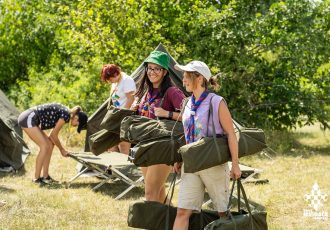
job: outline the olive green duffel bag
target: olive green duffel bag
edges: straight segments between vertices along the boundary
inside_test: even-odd
[[[166,204],[154,201],[139,201],[134,203],[129,206],[127,222],[129,227],[137,228],[141,229],[158,230],[172,230],[175,219],[176,218],[177,208]],[[209,210],[201,210],[201,212],[192,214],[189,220],[189,230],[200,230],[204,228],[207,224],[219,218],[218,212]],[[176,175],[175,173],[171,184],[166,197],[171,193],[169,199],[169,203],[171,203],[174,191]]]
[[[130,116],[124,118],[121,123],[120,130],[120,139],[123,141],[127,141],[131,143],[136,144],[142,141],[144,142],[150,139],[154,139],[155,137],[160,138],[174,136],[180,136],[184,134],[182,122],[172,120],[164,119],[156,120],[158,119],[151,119],[143,116],[136,115]]]
[[[157,164],[163,164],[172,165],[176,162],[181,162],[182,160],[181,156],[178,152],[178,149],[185,144],[185,140],[184,135],[173,137],[167,137],[159,138],[157,137],[152,140],[149,140],[145,142],[140,142],[130,149],[129,158],[135,165],[143,167],[149,166]]]
[[[130,116],[136,113],[135,111],[124,109],[117,108],[109,104],[108,110],[102,121],[100,125],[101,130],[95,133],[88,137],[88,142],[90,149],[90,151],[96,155],[98,155],[104,152],[110,148],[119,144],[120,140],[120,135],[119,137],[120,130],[120,126],[121,122],[125,117]]]
[[[118,134],[119,136],[121,122],[125,117],[130,116],[136,114],[136,111],[114,107],[115,106],[111,105],[108,108],[108,110],[101,123],[100,122],[100,127],[103,129],[105,129],[113,132]]]
[[[207,230],[234,230],[232,229],[239,230],[267,230],[268,228],[266,219],[267,217],[267,213],[264,209],[260,208],[251,208],[251,205],[250,205],[243,187],[241,181],[237,180],[238,211],[232,211],[228,212],[228,216],[219,218],[220,219],[215,220],[207,225],[204,229]],[[236,181],[234,181],[230,196],[228,206],[228,210],[231,206],[232,198],[234,186]],[[240,197],[242,193],[245,205],[245,210],[240,208]]]
[[[135,165],[143,167],[158,164],[163,164],[172,165],[176,162],[183,161],[177,151],[179,148],[185,144],[184,132],[182,123],[177,121],[164,119],[160,120],[152,119],[141,116],[131,116],[123,119],[121,126],[121,134],[120,132],[121,141],[127,141],[136,145],[131,149],[129,154],[130,158]]]
[[[192,173],[225,163],[231,160],[231,156],[229,148],[228,143],[227,137],[225,135],[218,137],[215,134],[215,128],[213,118],[212,121],[212,137],[204,137],[195,142],[180,147],[178,151],[181,155],[184,163],[184,172],[188,173]],[[234,120],[234,123],[239,134],[238,141],[238,157],[241,157],[257,153],[267,147],[265,140],[265,135],[262,129],[245,128],[241,126]],[[210,104],[209,120],[213,110],[211,102]]]
[[[88,140],[90,150],[93,154],[98,155],[106,151],[110,148],[119,144],[120,140],[119,135],[112,132],[108,130],[104,129],[101,130],[91,135]]]

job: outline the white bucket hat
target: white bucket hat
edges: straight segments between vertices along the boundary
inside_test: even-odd
[[[212,76],[210,70],[206,64],[204,62],[195,60],[190,62],[186,65],[181,65],[177,64],[173,67],[177,70],[182,71],[193,72],[195,71],[199,73],[205,77],[208,82]]]

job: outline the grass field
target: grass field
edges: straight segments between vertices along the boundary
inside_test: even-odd
[[[109,183],[101,187],[98,192],[94,192],[90,189],[100,181],[96,178],[80,178],[67,190],[63,184],[52,186],[39,187],[31,182],[33,176],[34,166],[37,149],[34,144],[28,142],[33,154],[28,158],[23,169],[16,173],[8,174],[0,173],[0,229],[130,229],[127,225],[127,212],[129,204],[142,199],[144,192],[142,188],[135,188],[122,199],[115,202],[114,197],[126,188],[125,184],[119,181]],[[318,183],[322,194],[327,194],[327,200],[323,202],[322,211],[330,213],[330,131],[323,132],[316,126],[302,128],[291,133],[284,133],[280,132],[269,135],[268,142],[277,153],[270,152],[269,155],[272,159],[260,154],[240,159],[242,163],[263,170],[258,179],[268,179],[270,183],[262,184],[246,183],[245,187],[248,197],[262,204],[267,208],[269,229],[330,229],[330,220],[317,220],[304,216],[304,209],[312,210],[305,198],[305,194],[310,194],[314,183]],[[76,162],[71,159],[61,157],[60,153],[56,150],[53,155],[50,170],[51,176],[63,182],[69,180],[76,172]],[[78,137],[73,136],[67,144],[78,147],[77,143],[82,142]],[[71,147],[71,149],[77,149],[77,147]]]

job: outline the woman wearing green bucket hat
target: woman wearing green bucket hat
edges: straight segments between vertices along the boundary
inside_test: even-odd
[[[145,66],[145,71],[143,71],[141,79],[137,84],[138,88],[136,95],[140,102],[137,109],[139,115],[145,116],[153,119],[160,118],[178,120],[182,120],[179,117],[182,102],[185,97],[184,93],[173,84],[169,75],[169,69],[170,59],[167,53],[160,51],[152,51],[151,53],[144,62]],[[165,164],[159,164],[141,168],[144,176],[145,186],[145,196],[146,200],[163,202],[165,198],[165,183],[172,167]]]

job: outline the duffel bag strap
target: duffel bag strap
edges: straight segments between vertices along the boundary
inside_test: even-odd
[[[178,173],[174,173],[174,175],[172,181],[171,181],[169,189],[166,195],[165,199],[163,203],[166,204],[166,201],[170,192],[171,192],[169,203],[171,202],[173,197],[175,185],[177,174]]]
[[[191,97],[189,97],[185,99],[184,98],[180,113],[179,114],[178,118],[182,116],[183,113],[187,104],[188,104],[188,102]],[[176,118],[175,123],[172,129],[171,134],[172,139],[173,137],[173,133],[176,125],[178,121],[178,119],[177,120]]]
[[[242,193],[243,197],[243,198],[246,208],[247,208],[250,221],[252,220],[252,214],[248,199],[247,198],[245,191],[242,184],[241,179],[236,179],[238,180],[234,180],[233,183],[231,190],[229,201],[227,208],[228,210],[228,214],[232,221],[234,225],[234,229],[236,230],[236,222],[233,216],[230,211],[230,209],[232,201],[233,191],[235,186],[235,182],[237,182],[237,196],[238,200],[237,204],[238,208],[238,213],[242,214],[241,211],[240,206],[241,198],[240,198]],[[254,229],[253,226],[253,222],[251,222],[252,226],[252,229]]]
[[[240,179],[238,179],[238,182],[237,186],[240,187],[242,193],[246,208],[247,208],[249,214],[249,218],[251,222],[252,230],[254,229],[254,222],[252,220],[252,214],[248,199],[247,198],[246,194]]]
[[[166,203],[166,201],[169,194],[170,191],[171,193],[170,198],[169,200],[169,204],[168,202],[167,207],[166,224],[165,229],[169,230],[171,229],[170,226],[170,218],[169,220],[170,214],[170,205],[173,197],[175,185],[177,174],[178,173],[174,173],[174,175],[172,181],[170,185],[169,190],[165,198],[164,203],[165,205]]]
[[[232,186],[229,198],[229,201],[227,207],[227,213],[228,215],[231,219],[234,225],[234,230],[236,230],[236,222],[230,210],[231,209],[232,201],[233,193],[235,186],[236,180],[233,180]]]
[[[218,155],[219,162],[223,161],[222,160],[222,159],[219,146],[218,145],[216,139],[216,134],[214,122],[213,115],[213,108],[212,101],[213,97],[211,97],[210,102],[209,116],[208,120],[209,119],[211,118],[212,122],[212,134],[214,142]],[[208,128],[208,123],[207,126]]]
[[[251,209],[244,189],[240,179],[238,179],[237,182],[238,193],[240,190],[242,195],[243,195],[243,199],[245,203],[245,205],[247,209],[250,216],[251,218],[252,214]],[[240,204],[240,199],[239,202]]]
[[[173,133],[174,133],[175,126],[176,126],[178,122],[178,118],[181,117],[184,110],[190,98],[191,97],[187,98],[183,101],[183,107],[182,105],[181,110],[178,117],[175,121],[175,122],[171,131],[171,139],[172,143],[171,148],[172,146],[172,151],[171,160],[174,161],[174,157],[176,156],[174,156],[176,152],[174,150],[174,146],[173,142],[175,141]]]
[[[237,188],[238,204],[238,212],[240,212],[240,200],[241,194],[243,195],[243,199],[249,214],[250,216],[251,214],[251,210],[248,199],[247,198],[245,191],[242,184],[241,179],[236,179],[238,180],[233,180],[233,182],[232,186],[229,200],[227,208],[229,210],[231,207],[232,202],[233,192],[235,185],[236,181],[237,183]]]

